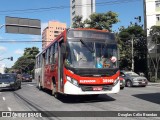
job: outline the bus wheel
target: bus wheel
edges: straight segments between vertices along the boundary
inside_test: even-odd
[[[38,89],[41,90],[42,90],[42,87],[40,83],[40,79],[38,82]]]
[[[56,94],[56,85],[53,83],[52,95],[55,96],[56,96],[57,92]]]
[[[59,93],[56,92],[54,95],[54,97],[58,99],[59,97]]]

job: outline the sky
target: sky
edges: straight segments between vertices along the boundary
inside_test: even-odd
[[[48,22],[54,20],[68,24],[67,25],[67,27],[70,27],[70,0],[1,0],[0,7],[0,26],[4,25],[5,23],[5,18],[6,16],[15,17],[25,18],[38,19],[41,21],[41,31],[47,26]],[[42,47],[42,43],[40,42],[19,43],[13,41],[16,41],[24,40],[29,41],[34,41],[36,40],[41,41],[42,39],[41,35],[30,35],[5,33],[5,27],[0,28],[0,41],[2,41],[9,40],[14,42],[7,43],[5,42],[0,42],[0,66],[5,63],[5,66],[10,68],[15,62],[18,58],[22,56],[25,48],[30,47],[38,47],[41,52]],[[96,13],[104,13],[109,11],[116,12],[118,15],[119,22],[113,26],[112,31],[118,31],[119,26],[123,26],[127,27],[130,23],[131,22],[136,22],[135,17],[142,16],[142,23],[140,24],[143,24],[143,0],[96,0]],[[1,61],[1,59],[10,57],[12,56],[14,60],[12,61],[5,59]]]

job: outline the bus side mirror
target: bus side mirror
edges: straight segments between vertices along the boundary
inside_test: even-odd
[[[66,53],[66,45],[67,44],[63,43],[61,45],[61,53],[64,54]]]

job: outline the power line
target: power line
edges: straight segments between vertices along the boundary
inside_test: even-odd
[[[1,15],[5,15],[6,13],[13,14],[21,14],[22,12],[25,13],[41,12],[42,12],[54,10],[61,9],[70,8],[73,6],[61,6],[55,7],[51,6],[53,7],[38,8],[30,9],[21,9],[17,10],[19,9],[15,10],[10,10],[0,11],[0,13],[4,13],[5,14],[0,14]],[[142,0],[113,0],[115,1],[101,2],[96,3],[97,6],[101,6],[110,5],[120,4],[132,2],[138,2]],[[77,5],[77,7],[80,7],[85,5]],[[87,6],[92,5],[90,4],[84,4]]]
[[[36,39],[35,42],[37,40],[41,40],[43,38],[17,38],[11,39],[3,38],[1,39],[0,40],[1,41],[8,40],[12,41],[21,40],[25,40],[23,39],[27,40],[31,40]],[[47,39],[49,39],[48,37]]]
[[[36,42],[53,42],[51,41],[9,41],[11,40],[4,41],[0,40],[0,43],[23,43]]]

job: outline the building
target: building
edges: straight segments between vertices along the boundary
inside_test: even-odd
[[[42,49],[43,49],[50,44],[51,40],[52,41],[61,33],[66,29],[66,23],[62,23],[57,21],[49,21],[48,26],[43,30],[42,35]]]
[[[82,21],[87,20],[85,19],[89,18],[90,15],[95,12],[95,0],[70,0],[70,7],[71,5],[70,10],[71,22],[71,26],[73,23],[73,19],[74,21],[75,16],[82,16]]]
[[[148,54],[149,52],[148,57],[148,73],[150,74],[148,74],[150,78],[148,79],[150,79],[154,76],[155,72],[154,66],[153,63],[153,59],[154,61],[157,57],[157,54],[159,57],[160,53],[160,46],[158,43],[157,45],[153,42],[152,41],[152,36],[150,36],[150,28],[153,26],[160,26],[160,0],[143,0],[144,2],[144,25],[147,35],[147,40]],[[160,66],[158,72],[158,76],[160,79]]]
[[[145,23],[146,21],[147,36],[149,36],[149,32],[151,27],[154,25],[160,26],[160,0],[144,0],[145,2],[144,1],[145,7],[145,11],[144,9],[145,12],[145,16],[146,20]]]

